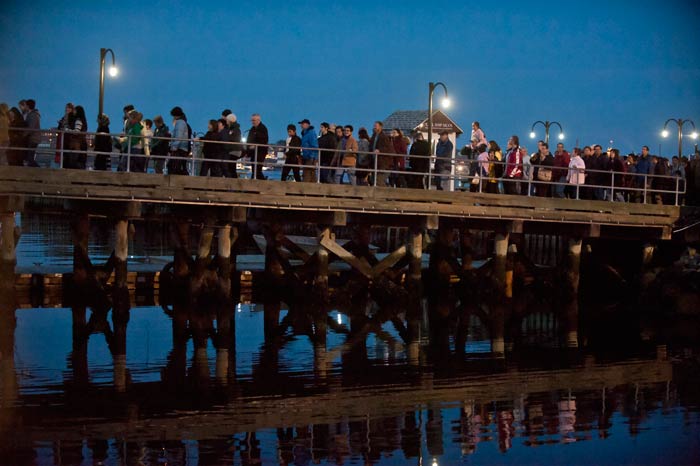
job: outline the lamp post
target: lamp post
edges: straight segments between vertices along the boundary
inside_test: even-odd
[[[433,94],[435,90],[438,86],[442,86],[444,90],[445,96],[442,101],[442,108],[448,108],[451,102],[450,102],[447,89],[444,83],[440,82],[434,83],[429,81],[429,96],[428,119],[428,142],[430,147],[431,155],[433,150],[432,141],[433,113]]]
[[[676,122],[678,129],[678,158],[682,157],[682,142],[683,136],[682,129],[685,123],[690,123],[694,131],[689,135],[693,139],[697,139],[698,134],[695,130],[695,125],[693,121],[689,119],[680,119],[682,118],[675,119],[671,118],[666,121],[662,133],[662,137],[666,138],[669,136],[669,132],[667,129],[667,125],[671,122]]]
[[[99,94],[98,119],[103,113],[104,87],[105,65],[105,61],[108,51],[111,55],[112,63],[108,71],[110,76],[114,77],[118,74],[118,70],[116,66],[114,53],[112,49],[100,48],[100,71]]]
[[[534,122],[531,128],[530,138],[534,139],[536,136],[535,129],[538,124],[541,124],[545,129],[545,143],[549,144],[549,133],[550,127],[555,125],[559,127],[560,133],[558,137],[561,141],[564,139],[564,133],[562,127],[560,123],[556,121],[551,122],[546,120],[544,121],[537,120],[539,121]]]

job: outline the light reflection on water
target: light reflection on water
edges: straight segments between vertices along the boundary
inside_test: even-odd
[[[100,410],[91,400],[82,408],[79,394],[100,391],[103,397],[113,397],[114,360],[103,334],[92,334],[88,344],[89,387],[74,391],[68,356],[72,349],[70,309],[17,309],[15,364],[19,394],[15,415],[22,415],[26,431],[14,432],[13,439],[26,437],[29,446],[13,451],[13,464],[88,464],[101,461],[105,464],[435,464],[469,464],[473,461],[506,464],[692,464],[700,447],[700,416],[696,398],[684,399],[685,389],[672,380],[657,380],[672,363],[647,359],[622,363],[633,366],[640,380],[618,379],[616,384],[594,390],[589,387],[557,388],[542,393],[513,385],[507,374],[521,371],[512,365],[459,378],[458,372],[433,375],[429,365],[418,371],[406,365],[406,354],[379,338],[367,338],[367,358],[378,384],[367,388],[371,396],[383,399],[386,406],[367,411],[331,412],[332,422],[328,422],[328,386],[348,375],[340,357],[336,357],[320,392],[313,382],[314,350],[307,336],[295,336],[279,351],[276,375],[281,384],[299,378],[308,389],[293,388],[293,393],[267,400],[254,395],[264,341],[262,304],[236,306],[236,383],[244,393],[232,396],[232,387],[218,387],[213,377],[216,372],[216,350],[209,339],[206,354],[211,385],[203,391],[187,389],[172,398],[172,387],[163,384],[163,371],[173,347],[172,324],[159,307],[132,307],[127,332],[126,360],[129,382],[126,395],[116,394],[114,409]],[[401,384],[412,377],[382,378],[377,367],[415,375],[415,401],[408,406],[391,398],[406,396],[393,390],[405,390]],[[363,392],[368,374],[356,374],[362,386],[343,389],[339,407],[368,402]],[[425,390],[430,385],[439,390],[449,387],[453,376],[457,386],[476,376],[476,391],[466,388],[464,392],[446,390],[447,397],[431,398]],[[281,409],[310,410],[304,423],[274,425]],[[132,429],[124,430],[123,417],[129,404],[140,406]],[[130,393],[157,394],[161,390],[166,404],[130,398]],[[235,430],[248,414],[264,423],[252,430]],[[329,331],[327,345],[330,349],[343,343],[345,336]],[[192,366],[195,352],[191,338],[186,344],[188,366]],[[0,418],[11,423],[13,414],[3,402]],[[319,400],[318,412],[303,403],[306,396]],[[347,323],[347,316],[334,311],[329,315],[340,323]],[[503,381],[508,390],[499,392],[490,377]],[[65,407],[78,410],[74,417],[60,412]],[[396,330],[389,324],[382,329],[397,338]],[[478,352],[484,349],[486,342],[472,342]],[[202,397],[197,404],[179,397]],[[243,405],[246,415],[230,410]],[[53,405],[42,419],[46,401]],[[240,395],[244,404],[229,404]],[[59,449],[55,440],[65,434]],[[195,370],[189,369],[189,377],[196,377]],[[479,385],[487,391],[479,396]],[[586,369],[574,364],[575,371]]]

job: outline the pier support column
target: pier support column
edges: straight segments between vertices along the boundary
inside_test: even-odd
[[[329,252],[327,248],[320,244],[317,251],[317,265],[316,276],[314,280],[314,287],[317,294],[324,300],[328,298],[328,286],[329,264]],[[335,234],[331,233],[330,228],[325,228],[322,232],[319,238],[319,242],[324,236],[328,237],[333,241],[335,241]]]
[[[130,303],[129,294],[127,289],[117,289],[113,301],[112,315],[113,331],[113,339],[110,347],[113,359],[113,383],[116,392],[122,392],[126,391],[127,381],[126,353],[127,337],[127,327],[130,317]]]
[[[580,268],[582,249],[582,240],[579,238],[569,238],[567,257],[567,267],[566,274],[569,287],[569,292],[566,296],[565,310],[566,332],[565,339],[567,348],[578,348],[579,344],[578,337],[578,294],[580,278]]]
[[[232,272],[232,268],[235,268],[235,257],[233,260],[233,266],[231,261],[232,251],[232,228],[230,223],[218,228],[217,260],[218,276],[222,297],[228,300],[231,298],[231,291],[232,285],[231,280]]]
[[[498,286],[500,296],[491,308],[491,339],[492,353],[497,357],[503,357],[505,354],[505,303],[502,301],[507,298],[506,294],[508,289],[507,280],[507,269],[506,265],[507,261],[509,236],[508,233],[496,233],[494,241],[494,258],[493,271],[494,277]]]
[[[285,272],[280,253],[280,245],[283,235],[281,224],[271,224],[265,231],[266,248],[265,253],[265,275],[267,284],[273,286],[281,284],[285,276]]]
[[[412,287],[419,286],[421,282],[422,272],[423,248],[423,233],[422,228],[411,228],[408,232],[408,243],[409,265],[406,283]]]
[[[127,287],[127,271],[128,249],[128,220],[124,218],[117,220],[115,227],[114,267],[115,275],[114,286],[118,289]]]
[[[15,216],[14,212],[0,213],[0,292],[6,292],[8,288],[14,289],[15,277],[16,253],[16,248],[20,235],[20,230],[15,224]]]

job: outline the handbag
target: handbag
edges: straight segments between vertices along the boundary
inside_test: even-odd
[[[540,181],[544,181],[548,182],[552,180],[552,170],[549,168],[539,168],[538,172],[537,173],[537,179]]]

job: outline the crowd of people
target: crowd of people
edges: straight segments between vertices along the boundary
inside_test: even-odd
[[[675,191],[686,189],[685,203],[700,205],[700,155],[697,151],[692,158],[674,156],[671,160],[650,154],[648,146],[643,146],[640,153],[623,155],[615,148],[604,149],[598,144],[574,149],[569,153],[560,141],[553,153],[546,141],[538,141],[536,152],[531,155],[514,134],[503,151],[495,140],[488,140],[478,121],[473,123],[470,140],[457,157],[448,132],[441,132],[432,151],[422,132],[416,132],[408,137],[398,128],[385,128],[381,121],[374,122],[371,133],[364,127],[359,128],[356,137],[353,125],[337,125],[321,122],[318,134],[308,118],[288,125],[281,179],[287,181],[386,186],[448,190],[456,178],[466,179],[470,190],[490,193],[629,202],[675,203]],[[182,108],[176,106],[170,111],[171,129],[160,114],[148,120],[130,104],[123,108],[123,120],[116,137],[110,131],[110,119],[104,114],[99,116],[93,144],[95,170],[112,170],[111,162],[114,152],[119,152],[117,171],[146,172],[150,163],[155,173],[187,174],[194,142],[200,143],[202,160],[197,175],[237,178],[236,162],[243,157],[255,162],[254,175],[255,179],[266,179],[262,169],[270,145],[268,131],[259,114],[251,114],[251,126],[245,139],[236,116],[230,109],[223,110],[219,119],[209,119],[207,133],[195,138]],[[0,103],[0,146],[5,154],[5,164],[37,167],[36,150],[41,141],[41,118],[34,99],[25,99],[16,108]],[[64,115],[57,123],[60,134],[56,147],[62,149],[63,168],[87,169],[88,123],[83,106],[67,103]],[[458,163],[459,173],[453,169]]]

